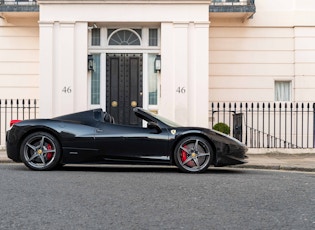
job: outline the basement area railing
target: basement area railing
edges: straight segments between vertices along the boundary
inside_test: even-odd
[[[0,99],[0,146],[5,146],[5,136],[6,132],[10,127],[10,121],[13,120],[18,120],[35,119],[38,115],[39,108],[38,105],[38,100],[34,99],[33,100],[29,99]]]
[[[233,136],[251,148],[315,148],[315,103],[238,103],[211,102],[209,117],[210,127],[212,127],[217,123],[225,123],[230,127],[231,131],[230,135]]]

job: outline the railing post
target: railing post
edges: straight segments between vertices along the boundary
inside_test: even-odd
[[[274,124],[274,131],[273,136],[276,137],[276,103],[274,103],[273,108],[274,108],[273,112],[274,116],[274,121],[273,119],[274,123],[273,126]],[[274,147],[273,145],[274,149],[277,145],[276,144],[276,138],[274,138]]]
[[[263,103],[262,106],[262,117],[263,115],[262,122],[262,143],[263,141],[262,145],[264,149],[265,146],[265,113],[264,115],[265,109],[265,103]]]
[[[2,101],[0,98],[0,146],[2,143],[1,142],[2,138],[1,134],[2,126]]]
[[[225,101],[223,104],[223,123],[225,123],[225,113],[226,113],[225,109],[226,105],[225,107]]]
[[[245,145],[247,145],[248,141],[248,103],[245,103],[245,129],[246,127],[245,134]]]
[[[217,118],[217,123],[220,122],[220,105],[218,101],[217,106],[217,111],[218,109]]]
[[[281,134],[281,129],[282,123],[281,125],[282,122],[282,118],[281,120],[282,114],[281,108],[282,110],[282,105],[280,102],[279,107],[279,148],[281,148],[281,139],[282,141]]]
[[[301,146],[303,149],[304,143],[303,145],[304,141],[304,137],[303,139],[304,133],[304,103],[302,103],[301,112],[301,118],[302,116],[301,120],[302,118],[301,123],[301,144],[300,148]]]
[[[296,103],[296,148],[298,145],[298,117],[299,107],[298,103]]]
[[[271,144],[270,133],[270,103],[268,103],[268,132],[267,147],[270,148],[271,148]]]
[[[34,117],[36,120],[36,111],[37,105],[37,101],[38,100],[34,99]]]
[[[315,148],[315,103],[313,103],[313,148]]]
[[[16,114],[18,120],[19,118],[19,99],[17,99],[16,102],[16,110],[17,116]]]
[[[284,136],[285,134],[284,145],[285,149],[287,146],[287,103],[285,103],[285,116],[284,114],[285,118],[285,133]]]
[[[32,100],[28,99],[28,116],[30,120],[31,112],[31,101]]]
[[[22,103],[22,115],[23,119],[22,117],[23,121],[25,118],[25,101],[23,98]]]
[[[211,105],[211,109],[210,111],[211,117],[211,129],[213,129],[214,117],[214,104],[212,101]]]
[[[310,103],[307,103],[307,126],[306,124],[307,130],[307,138],[306,136],[307,140],[307,148],[309,148],[309,128],[310,120],[309,122],[310,108]]]

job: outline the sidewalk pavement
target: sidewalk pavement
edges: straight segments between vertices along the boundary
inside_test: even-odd
[[[307,154],[296,154],[274,153],[268,153],[266,154],[248,154],[249,158],[248,159],[248,163],[240,165],[232,166],[230,167],[241,168],[264,169],[281,170],[298,171],[311,172],[315,172],[315,154],[311,153]],[[14,163],[9,158],[8,160],[5,150],[0,150],[0,163]]]

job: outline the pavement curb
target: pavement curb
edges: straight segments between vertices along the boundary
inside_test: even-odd
[[[315,172],[315,168],[309,168],[293,166],[289,166],[275,165],[263,165],[247,164],[249,165],[244,164],[243,165],[239,165],[229,166],[228,167],[232,168],[236,168],[253,169],[258,169],[275,170],[292,171],[309,172]]]

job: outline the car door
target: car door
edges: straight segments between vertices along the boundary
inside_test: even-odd
[[[139,160],[147,160],[152,161],[159,160],[169,160],[169,155],[168,151],[169,147],[169,135],[167,129],[158,130],[150,128],[122,125],[107,123],[103,123],[97,129],[95,137],[95,141],[97,148],[99,148],[103,155],[107,158],[118,159]]]

